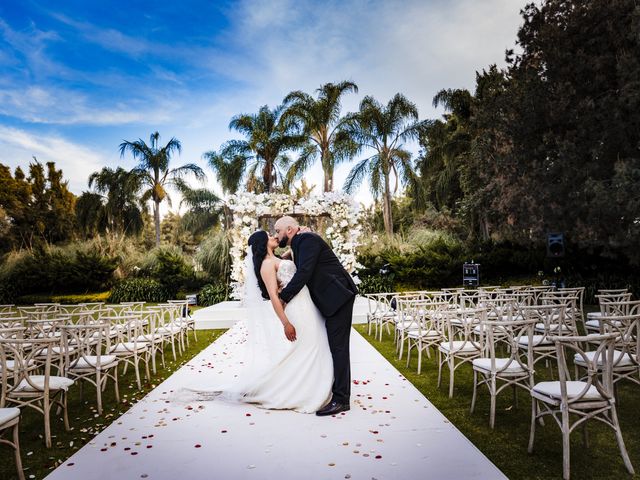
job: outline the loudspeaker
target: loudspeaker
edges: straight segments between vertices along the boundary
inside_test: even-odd
[[[547,233],[547,257],[563,257],[565,253],[564,237],[562,233]]]

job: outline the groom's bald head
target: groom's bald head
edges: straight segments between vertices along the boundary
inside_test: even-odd
[[[283,216],[277,220],[274,227],[275,229],[276,235],[279,239],[280,247],[284,247],[290,244],[291,240],[297,233],[299,229],[299,225],[297,221],[293,217],[289,216]]]

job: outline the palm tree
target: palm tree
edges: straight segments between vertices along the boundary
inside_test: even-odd
[[[143,214],[144,206],[140,204],[138,194],[141,188],[141,182],[139,176],[120,167],[113,169],[106,167],[90,175],[88,182],[89,187],[94,189],[94,192],[84,192],[79,198],[76,207],[76,215],[79,222],[86,234],[98,232],[108,232],[116,236],[122,234],[126,235],[139,233],[143,227]]]
[[[371,190],[376,198],[382,195],[383,216],[385,231],[390,236],[393,232],[393,223],[391,207],[391,176],[395,176],[395,186],[393,192],[397,191],[399,181],[403,184],[410,182],[419,189],[419,184],[411,163],[411,153],[403,148],[403,141],[415,139],[426,123],[418,121],[417,107],[402,95],[398,93],[384,106],[370,96],[365,97],[360,104],[359,111],[348,116],[348,127],[351,135],[358,143],[361,148],[371,150],[374,154],[360,161],[350,170],[344,185],[344,190],[350,193],[368,176]]]
[[[431,122],[421,133],[419,142],[423,149],[422,153],[416,164],[417,168],[421,175],[421,180],[432,203],[439,209],[446,206],[453,209],[464,194],[462,187],[462,177],[465,172],[472,140],[469,123],[470,123],[473,98],[469,91],[464,89],[446,90],[442,89],[433,97],[433,106],[437,107],[441,105],[445,107],[444,121],[438,120]]]
[[[199,188],[193,189],[182,180],[178,179],[175,184],[176,188],[180,193],[182,198],[179,206],[186,206],[189,210],[181,217],[181,226],[195,236],[205,232],[219,223],[220,217],[222,209],[220,199],[213,191],[205,188]]]
[[[181,153],[181,144],[174,136],[164,147],[159,147],[160,134],[156,131],[150,135],[150,141],[149,145],[141,139],[133,142],[125,141],[120,144],[120,153],[122,158],[128,149],[139,163],[132,171],[139,175],[143,185],[148,188],[143,194],[143,200],[153,199],[154,205],[154,216],[156,239],[156,246],[160,246],[160,214],[159,210],[160,204],[165,198],[170,204],[170,198],[167,192],[167,187],[175,184],[176,180],[180,179],[189,173],[193,173],[198,180],[204,180],[205,175],[202,169],[194,164],[187,164],[177,168],[169,169],[170,158],[174,152]]]
[[[246,177],[246,189],[257,193],[264,192],[271,192],[284,178],[282,171],[287,168],[290,162],[286,152],[300,147],[304,140],[304,136],[296,134],[296,125],[292,118],[283,116],[283,107],[279,106],[272,110],[266,105],[259,109],[258,114],[241,114],[232,118],[229,128],[243,134],[246,139],[227,141],[219,152],[209,151],[205,155],[213,169],[217,171],[223,187],[227,191],[234,192],[238,189],[242,178]]]
[[[357,150],[357,146],[349,136],[349,132],[345,127],[345,117],[340,117],[342,95],[349,92],[358,93],[358,87],[354,82],[344,81],[336,84],[328,83],[315,90],[318,94],[316,99],[301,91],[293,91],[286,96],[283,103],[287,108],[284,115],[295,120],[308,140],[299,158],[291,167],[287,175],[287,181],[291,182],[300,177],[309,166],[319,158],[321,163],[324,175],[324,192],[333,191],[333,176],[335,165],[342,160],[351,158]]]

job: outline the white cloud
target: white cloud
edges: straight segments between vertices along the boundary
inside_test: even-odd
[[[147,102],[143,99],[134,100],[126,98],[116,98],[111,101],[98,101],[89,95],[66,89],[47,86],[34,85],[17,89],[12,87],[0,88],[0,114],[19,119],[26,122],[33,123],[65,125],[97,125],[102,126],[138,123],[146,123],[163,124],[169,122],[173,117],[174,112],[180,111],[180,105],[175,101],[165,97],[153,102]]]

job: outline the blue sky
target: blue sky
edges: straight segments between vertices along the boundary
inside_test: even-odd
[[[504,65],[504,50],[514,46],[524,0],[417,0],[395,1],[359,0],[325,1],[290,0],[149,2],[133,0],[112,2],[4,0],[0,5],[0,163],[27,166],[33,155],[43,162],[54,160],[63,170],[74,194],[86,189],[87,175],[105,166],[133,167],[133,159],[119,157],[118,146],[123,140],[147,139],[157,129],[166,143],[173,135],[183,143],[182,155],[174,159],[175,164],[197,162],[208,172],[208,187],[217,188],[214,177],[201,157],[204,152],[218,149],[223,142],[237,136],[227,128],[232,115],[254,112],[263,105],[276,106],[289,91],[301,89],[311,93],[323,83],[348,79],[357,82],[361,92],[344,98],[343,112],[354,111],[364,95],[373,95],[384,104],[398,91],[417,104],[422,118],[435,118],[442,113],[431,108],[432,97],[440,88],[474,88],[475,72],[492,64]],[[321,186],[321,171],[317,166],[309,172],[307,182]],[[350,167],[342,164],[336,171],[336,185],[341,185]],[[370,198],[365,185],[355,198],[366,202]]]

